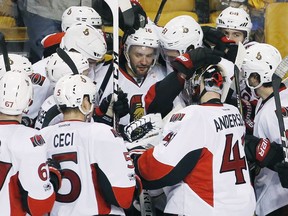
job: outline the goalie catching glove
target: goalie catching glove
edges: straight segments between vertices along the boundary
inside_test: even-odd
[[[160,142],[162,133],[163,123],[161,116],[162,115],[158,113],[156,114],[149,114],[144,116],[138,120],[132,122],[126,126],[124,128],[124,133],[126,137],[129,142],[126,142],[126,146],[129,151],[137,154],[141,154],[147,149],[158,144]]]
[[[273,170],[274,170],[275,163],[276,164],[284,160],[283,151],[281,145],[274,142],[271,143],[269,139],[265,138],[258,138],[252,135],[246,135],[245,138],[245,149],[244,147],[246,157],[248,161],[253,162],[254,162],[261,167],[267,167]]]
[[[172,61],[171,64],[173,68],[176,72],[184,74],[186,80],[190,79],[198,68],[207,66],[211,64],[218,64],[221,60],[221,53],[217,51],[212,51],[211,49],[199,47],[199,48],[192,50],[189,51],[180,56],[179,56]]]

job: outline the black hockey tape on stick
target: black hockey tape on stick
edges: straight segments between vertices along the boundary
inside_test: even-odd
[[[276,111],[275,112],[278,120],[278,124],[280,133],[281,141],[282,146],[284,155],[284,161],[287,162],[288,162],[288,154],[287,150],[288,148],[284,122],[282,114],[281,102],[279,92],[280,87],[282,80],[285,76],[285,75],[288,70],[288,56],[286,56],[280,63],[276,69],[272,76],[272,85],[274,94],[274,98],[276,109]]]
[[[156,26],[158,22],[162,13],[164,7],[167,1],[168,0],[162,0],[158,10],[155,17],[154,22],[156,24]]]
[[[73,74],[79,74],[79,72],[75,64],[68,54],[67,53],[67,52],[60,48],[57,48],[56,51],[60,58],[68,65],[71,70],[72,70]]]
[[[2,52],[5,65],[6,72],[11,70],[10,64],[9,61],[8,53],[6,43],[4,34],[1,31],[0,33],[0,44]]]
[[[114,101],[118,101],[118,93],[119,85],[118,87],[119,73],[119,23],[119,3],[121,3],[121,7],[124,11],[128,9],[129,7],[133,7],[131,5],[130,0],[115,1],[116,0],[105,0],[109,7],[110,7],[113,17],[113,68],[114,66],[113,75],[113,95]],[[114,115],[116,114],[114,112],[113,119],[113,128],[117,130],[119,125],[119,121],[118,116]]]

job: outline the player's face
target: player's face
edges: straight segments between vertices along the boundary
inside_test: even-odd
[[[139,46],[131,46],[131,48],[129,50],[129,54],[130,62],[133,72],[139,77],[141,77],[146,76],[146,75],[148,72],[154,61],[156,54],[154,53],[156,53],[154,48]]]
[[[180,54],[178,50],[173,50],[163,49],[164,57],[165,55],[165,60],[169,62],[173,61],[174,59],[180,55]]]
[[[248,83],[247,83],[250,88],[255,89],[253,88],[258,88],[260,83],[260,77],[258,73],[251,73],[249,77],[247,79]]]
[[[232,40],[236,42],[237,45],[240,42],[242,42],[242,44],[245,38],[244,32],[238,30],[228,29],[222,29],[222,31],[229,40]]]

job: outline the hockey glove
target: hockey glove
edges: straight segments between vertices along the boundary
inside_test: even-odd
[[[129,35],[135,33],[135,30],[139,30],[137,29],[142,28],[147,24],[147,17],[146,13],[143,9],[139,2],[135,0],[132,0],[131,3],[134,14],[134,22],[132,27],[130,26],[125,25],[123,15],[121,12],[119,15],[119,26],[122,31]]]
[[[112,94],[111,94],[104,98],[98,107],[95,108],[94,121],[99,122],[105,123],[111,126],[112,126],[113,122],[113,117],[114,113],[120,118],[124,116],[130,112],[127,96],[127,93],[125,93],[121,90],[119,90],[118,95],[118,99],[115,103]]]
[[[48,165],[50,176],[50,181],[52,184],[54,188],[54,191],[57,192],[61,188],[62,180],[62,172],[61,167],[58,161],[54,160],[50,158],[48,158],[46,164]]]
[[[231,40],[228,39],[223,32],[222,32],[218,29],[208,26],[203,26],[201,27],[204,35],[203,41],[205,46],[210,47],[214,47],[214,49],[224,53],[224,58],[225,58],[230,61],[235,62],[236,57],[238,49],[238,45],[235,44],[235,41]]]
[[[266,138],[258,138],[252,135],[246,135],[245,138],[245,154],[248,161],[253,162],[254,162],[261,167],[267,167],[273,170],[276,163],[282,162],[284,158],[283,155],[283,151],[281,145],[278,144],[274,142],[270,143],[270,140]]]
[[[243,119],[245,123],[246,131],[247,134],[253,134],[254,123],[253,120],[254,120],[255,108],[250,102],[244,99],[241,99],[241,101],[243,112]]]
[[[35,122],[35,121],[27,116],[22,116],[21,123],[21,124],[26,126],[29,127],[34,128]]]
[[[198,68],[207,66],[211,64],[216,64],[220,62],[221,60],[221,53],[214,51],[210,50],[212,49],[204,48],[201,47],[196,49],[188,51],[188,52],[180,56],[178,56],[175,60],[171,62],[173,69],[177,72],[178,72],[182,73],[186,75],[186,80],[190,79]]]
[[[288,164],[287,162],[283,162],[281,163],[277,163],[275,166],[275,170],[277,171],[281,184],[283,188],[288,188]]]

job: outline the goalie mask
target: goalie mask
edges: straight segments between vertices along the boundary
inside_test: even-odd
[[[0,79],[0,112],[9,115],[19,115],[26,111],[32,101],[33,93],[33,89],[31,81],[29,77],[25,73],[20,71],[13,70],[5,73],[3,75]]]
[[[28,58],[27,58],[24,56],[16,54],[8,54],[9,62],[11,70],[16,70],[25,72],[29,77],[33,72],[32,64],[31,63]],[[4,62],[3,55],[0,55],[0,74],[2,74],[6,72],[5,64]]]
[[[191,16],[186,15],[182,15],[174,18],[169,21],[164,27],[161,33],[161,39],[160,43],[164,53],[164,60],[169,61],[165,56],[165,51],[172,50],[178,51],[178,56],[183,54],[191,49],[195,49],[202,46],[203,34],[202,30],[200,26]]]
[[[153,28],[148,26],[147,24],[144,28],[140,28],[133,34],[129,35],[124,45],[124,54],[127,61],[127,63],[130,69],[135,73],[136,73],[133,69],[131,65],[131,62],[129,54],[130,50],[133,46],[137,46],[142,48],[144,51],[146,47],[154,49],[153,60],[153,61],[148,71],[154,66],[158,58],[159,54],[159,39],[157,34]]]
[[[247,85],[252,89],[256,89],[263,85],[265,83],[273,82],[272,81],[272,76],[281,60],[282,60],[280,52],[274,47],[271,45],[263,43],[257,43],[253,45],[246,49],[247,54],[242,66],[242,69],[244,74],[244,78],[246,82]],[[254,76],[258,78],[259,83],[257,86],[253,86],[249,81],[249,77],[252,77],[250,76]]]
[[[225,9],[224,9],[217,18],[216,20],[216,24],[217,28],[232,29],[243,31],[246,33],[243,43],[244,44],[248,42],[249,40],[250,34],[252,27],[252,23],[249,14],[243,9],[241,8],[229,7]]]
[[[86,76],[81,75],[77,74],[79,75],[67,75],[61,78],[60,79],[56,84],[54,91],[54,97],[58,107],[59,107],[61,111],[61,108],[78,108],[82,114],[86,116],[86,115],[90,114],[93,110],[93,104],[95,104],[96,100],[96,86],[90,78]],[[89,102],[92,104],[90,110],[86,113],[82,108],[83,97],[87,95],[89,98]]]
[[[219,64],[215,65],[209,65],[203,72],[203,69],[198,69],[190,79],[185,83],[185,87],[186,95],[192,99],[192,103],[199,103],[203,95],[207,92],[214,92],[221,95],[220,99],[223,104],[225,101],[234,76],[233,70],[230,69],[235,65],[228,60],[222,59]],[[201,89],[201,83],[203,87]]]
[[[76,51],[80,53],[84,56],[89,60],[102,61],[107,51],[107,47],[102,30],[96,29],[92,26],[88,24],[84,23],[76,23],[71,26],[67,31],[62,39],[61,43],[60,44],[60,48],[61,48],[68,51]]]
[[[101,29],[102,27],[102,20],[100,16],[93,8],[85,6],[71,6],[65,10],[62,16],[62,21],[61,23],[62,31],[66,32],[69,27],[73,24],[79,22],[85,22],[88,24],[89,24],[98,29]]]
[[[51,82],[55,84],[59,79],[65,75],[72,74],[73,74],[72,70],[70,68],[60,57],[56,52],[49,57],[45,68],[47,76]],[[88,74],[89,65],[88,60],[84,56],[79,53],[73,52],[66,52],[74,63],[79,73],[79,74],[83,74],[83,72],[87,72]]]

